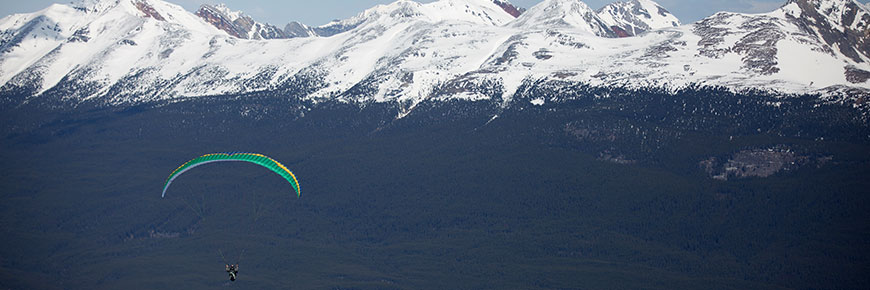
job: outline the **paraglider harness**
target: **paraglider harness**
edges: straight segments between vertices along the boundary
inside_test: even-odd
[[[225,269],[229,276],[230,281],[235,281],[237,277],[237,275],[239,268],[239,263],[233,264],[229,264],[223,254],[223,253],[222,249],[218,251],[225,264]],[[241,254],[240,254],[238,259],[236,261],[240,262],[242,257],[244,254],[245,250],[243,249]]]
[[[238,265],[226,265],[226,271],[229,275],[229,279],[232,281],[234,281],[236,280],[236,276],[238,272]]]

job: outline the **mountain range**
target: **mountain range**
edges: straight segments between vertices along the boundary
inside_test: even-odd
[[[272,289],[870,289],[870,227],[870,138],[868,6],[851,0],[791,0],[767,14],[721,12],[685,25],[655,1],[643,0],[617,2],[595,10],[579,0],[545,0],[525,10],[503,0],[397,1],[316,27],[293,21],[283,26],[264,23],[224,5],[204,5],[194,13],[162,0],[88,0],[0,18],[0,233],[0,289],[211,289],[231,287]],[[161,198],[161,191],[171,170],[204,153],[258,152],[275,158],[298,177],[301,198],[285,180],[256,165],[238,161],[185,172]],[[228,282],[224,266],[232,262],[245,264],[236,282]]]
[[[870,9],[855,0],[790,0],[777,10],[760,14],[721,12],[685,26],[662,6],[650,0],[619,1],[595,11],[580,0],[545,0],[525,11],[504,0],[441,0],[425,4],[403,0],[365,10],[356,16],[315,27],[292,21],[282,29],[221,5],[204,5],[195,14],[162,0],[89,0],[70,5],[54,5],[33,13],[11,15],[0,19],[0,98],[13,103],[42,98],[75,102],[92,101],[107,104],[126,104],[203,96],[278,91],[311,101],[397,102],[411,106],[424,100],[454,99],[511,101],[519,88],[532,83],[550,86],[583,85],[674,90],[690,87],[723,87],[737,91],[759,89],[784,94],[820,94],[830,101],[862,106],[870,85],[870,45],[868,41]]]

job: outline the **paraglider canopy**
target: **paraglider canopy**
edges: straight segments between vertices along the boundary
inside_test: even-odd
[[[166,192],[173,180],[183,173],[195,167],[209,163],[235,161],[241,161],[253,163],[264,167],[274,172],[282,177],[289,182],[297,195],[297,197],[301,196],[298,182],[294,174],[290,171],[282,164],[271,158],[262,154],[254,153],[233,152],[229,153],[216,153],[206,154],[186,162],[173,171],[166,180],[161,197],[165,197]]]

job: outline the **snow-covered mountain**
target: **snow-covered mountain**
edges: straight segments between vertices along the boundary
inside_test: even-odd
[[[567,28],[580,31],[584,31],[598,36],[609,37],[615,37],[617,34],[611,29],[610,25],[600,18],[596,12],[583,2],[578,0],[545,0],[530,9],[511,23],[512,27],[524,29],[563,29]]]
[[[396,19],[405,18],[413,18],[433,23],[444,21],[462,21],[489,26],[497,26],[505,24],[513,20],[520,11],[507,1],[493,0],[442,0],[426,4],[419,3],[408,0],[400,0],[387,5],[379,5],[348,19],[334,21],[325,25],[313,28],[318,36],[329,36],[348,31],[364,24],[374,22],[383,17],[388,17]]]
[[[311,27],[299,22],[294,21],[287,24],[284,29],[285,34],[289,37],[311,37],[318,36],[316,31]]]
[[[371,8],[353,17],[315,28],[302,25],[281,31],[299,30],[289,39],[267,39],[259,27],[236,35],[174,4],[158,0],[93,0],[76,5],[53,5],[36,13],[11,15],[0,20],[0,99],[28,97],[125,103],[271,90],[310,100],[325,100],[399,102],[411,108],[422,100],[457,98],[511,100],[522,84],[585,84],[598,86],[658,87],[672,89],[693,86],[723,86],[735,89],[767,89],[785,93],[848,92],[836,100],[858,100],[852,92],[870,90],[867,39],[868,8],[853,0],[792,0],[780,9],[764,14],[719,13],[693,24],[665,28],[664,19],[671,19],[648,0],[630,2],[619,19],[628,23],[647,16],[649,32],[619,39],[613,24],[579,0],[545,0],[515,18],[506,0],[442,0],[425,4],[404,0]],[[241,14],[215,8],[235,25]]]
[[[657,3],[650,0],[630,0],[632,1],[616,2],[606,5],[597,11],[598,16],[614,30],[620,37],[633,36],[648,31],[656,29],[681,26],[679,19]]]
[[[240,11],[233,11],[223,4],[214,5],[204,4],[196,13],[196,15],[220,29],[237,38],[250,39],[271,39],[290,38],[284,31],[270,24],[260,23],[255,21],[249,16]],[[145,2],[136,2],[140,4]]]

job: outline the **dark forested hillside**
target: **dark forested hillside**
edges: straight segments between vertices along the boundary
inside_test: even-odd
[[[414,107],[396,103],[309,103],[271,93],[203,98],[187,101],[115,107],[42,101],[2,103],[0,150],[0,289],[208,289],[225,286],[253,289],[835,289],[870,288],[868,240],[870,214],[870,131],[861,111],[850,106],[819,103],[815,96],[775,96],[701,88],[673,93],[580,87],[555,89],[536,83],[511,100],[422,102]],[[162,200],[159,193],[167,175],[181,163],[207,152],[256,151],[281,161],[300,178],[302,197],[297,199],[282,178],[262,168],[246,163],[208,164],[179,176]],[[240,262],[239,280],[229,283],[222,265]]]

